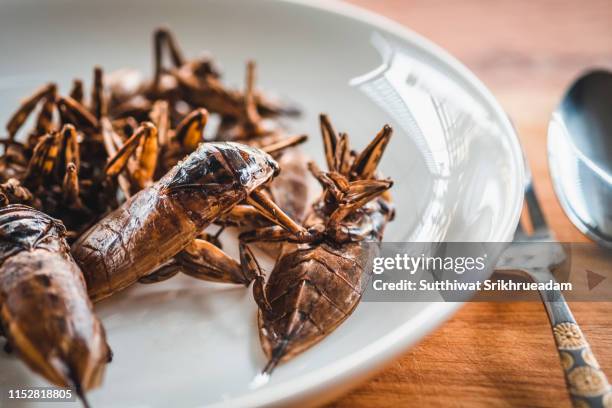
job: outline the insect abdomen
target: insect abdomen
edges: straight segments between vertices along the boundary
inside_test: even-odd
[[[269,356],[280,347],[284,347],[282,361],[287,360],[321,340],[327,334],[332,331],[348,317],[358,303],[365,286],[363,281],[366,277],[359,244],[349,244],[339,252],[325,245],[289,253],[280,258],[271,275],[265,290],[272,309],[259,315],[262,322],[260,335],[266,352]]]
[[[0,230],[2,238],[0,248],[0,323],[9,343],[29,367],[57,386],[74,387],[85,390],[100,384],[110,350],[106,344],[104,332],[100,322],[94,315],[80,270],[70,255],[68,246],[64,239],[65,228],[59,222],[40,212],[24,206],[14,205],[0,209]]]

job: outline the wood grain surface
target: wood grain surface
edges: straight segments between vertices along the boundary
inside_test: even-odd
[[[547,219],[559,240],[569,242],[586,241],[565,216],[554,195],[547,167],[546,154],[546,132],[549,118],[565,89],[580,72],[590,67],[612,67],[612,2],[605,0],[576,1],[559,0],[350,0],[350,2],[386,16],[412,29],[448,50],[476,74],[492,91],[512,118],[525,149],[534,178],[535,188]],[[457,406],[506,406],[565,407],[570,405],[553,339],[542,304],[534,302],[496,303],[473,302],[466,305],[449,321],[369,381],[332,404],[336,407]],[[604,371],[612,378],[612,302],[572,302],[571,307]]]

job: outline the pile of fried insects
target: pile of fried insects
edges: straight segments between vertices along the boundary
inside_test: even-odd
[[[138,71],[127,69],[105,74],[100,67],[94,67],[91,91],[86,93],[82,80],[74,80],[68,95],[61,94],[55,83],[47,83],[22,102],[7,124],[0,161],[0,334],[6,338],[5,348],[54,385],[73,388],[86,406],[85,392],[100,385],[112,355],[101,321],[94,315],[92,305],[138,282],[153,284],[183,273],[197,279],[251,286],[258,309],[259,338],[268,361],[262,372],[268,376],[276,366],[313,346],[343,322],[358,304],[369,277],[364,241],[381,241],[385,226],[395,215],[388,190],[393,184],[376,170],[393,130],[386,125],[360,153],[351,148],[348,134],[337,133],[326,115],[319,116],[327,171],[322,170],[297,147],[307,136],[287,134],[279,118],[300,114],[298,110],[255,89],[256,65],[247,62],[244,89],[231,89],[223,83],[218,67],[208,55],[188,60],[167,28],[155,30],[153,78],[147,79]],[[217,236],[227,226],[239,229],[239,260],[225,254]],[[270,273],[263,272],[250,246],[261,245],[276,261]],[[317,199],[311,200],[307,172],[315,177],[322,189]],[[205,129],[210,116],[217,120],[216,130]],[[219,226],[215,235],[204,231],[212,224]]]

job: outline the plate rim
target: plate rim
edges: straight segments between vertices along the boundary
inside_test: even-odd
[[[319,393],[316,399],[317,406],[348,390],[352,386],[356,386],[385,367],[385,365],[402,353],[415,343],[421,340],[457,312],[464,302],[431,302],[415,317],[362,349],[330,364],[292,379],[220,402],[206,405],[208,407],[285,405],[308,399],[312,394]],[[520,187],[525,181],[525,170],[524,157],[518,135],[508,116],[492,93],[477,76],[455,57],[441,47],[407,27],[389,18],[358,6],[338,0],[273,0],[275,1],[323,11],[349,18],[378,28],[391,33],[404,40],[412,43],[435,56],[465,79],[485,101],[489,108],[493,110],[513,153],[513,159],[517,162],[515,178]],[[523,203],[523,193],[514,197],[513,212],[493,241],[510,242],[518,224]],[[424,329],[421,335],[409,336],[415,324]],[[516,190],[522,192],[522,187]]]

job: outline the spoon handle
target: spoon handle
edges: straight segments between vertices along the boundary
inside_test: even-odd
[[[557,290],[541,290],[540,294],[549,318],[564,374],[567,387],[575,408],[590,407],[598,407],[607,408],[612,406],[612,391],[606,376],[600,367],[592,351],[590,346],[575,319],[561,292]],[[548,270],[539,270],[531,275],[537,279],[549,281],[555,278]]]

